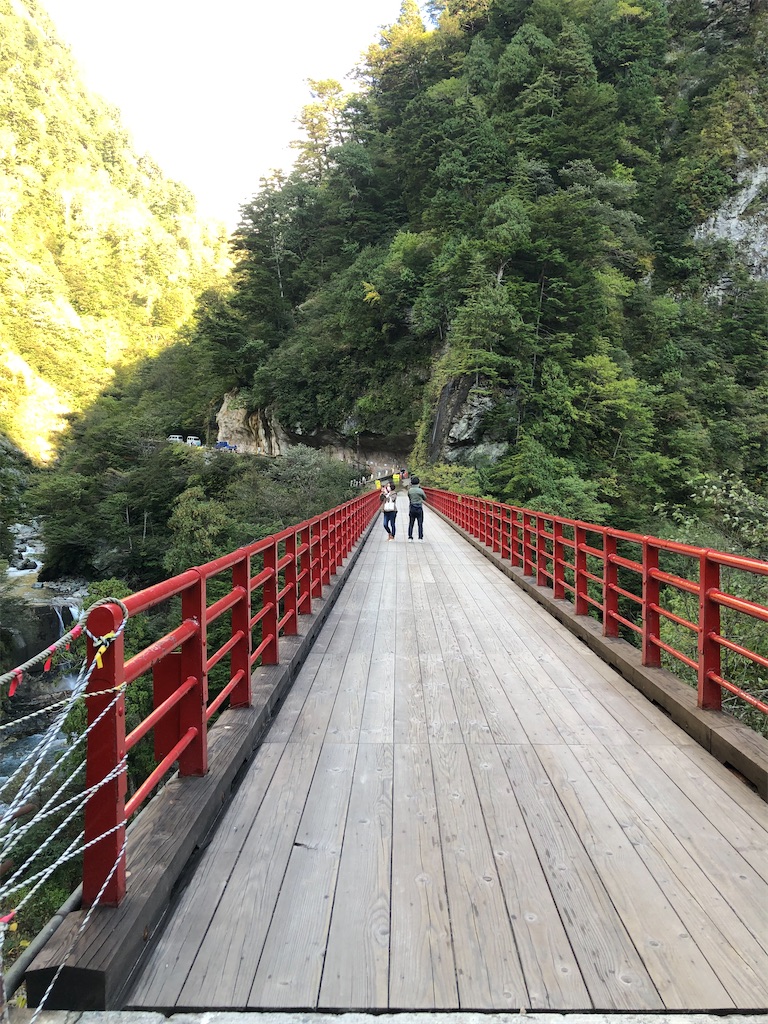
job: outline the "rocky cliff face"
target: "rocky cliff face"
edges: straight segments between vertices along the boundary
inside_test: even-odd
[[[305,433],[290,430],[281,424],[271,407],[248,412],[236,393],[227,394],[217,416],[218,440],[237,446],[239,452],[256,455],[273,456],[284,455],[290,447],[300,444],[323,451],[330,457],[349,463],[352,476],[371,475],[377,476],[405,466],[414,440],[412,436],[385,438],[363,431],[354,433],[354,442],[351,436],[328,430],[321,430]]]
[[[694,238],[701,242],[719,239],[732,243],[752,276],[760,280],[768,280],[768,165],[760,164],[755,167],[743,171],[737,176],[741,190],[730,199],[710,218],[694,231]]]
[[[224,399],[221,409],[217,415],[218,433],[218,440],[237,446],[238,451],[250,454],[261,454],[271,456],[283,455],[290,444],[288,436],[270,408],[249,413],[239,400],[237,394],[227,394]]]
[[[443,388],[438,402],[428,447],[428,456],[431,461],[451,463],[471,463],[484,456],[492,460],[498,459],[508,447],[507,443],[496,441],[489,437],[486,430],[488,415],[493,411],[500,399],[514,400],[514,396],[504,396],[491,391],[486,381],[473,374],[451,380]]]

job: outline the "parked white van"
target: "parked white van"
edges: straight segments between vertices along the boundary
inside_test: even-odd
[[[172,434],[167,436],[167,441],[173,443],[183,443],[183,438],[181,434]]]
[[[197,436],[193,435],[189,435],[186,439],[186,444],[189,446],[198,447],[202,446],[202,440]]]

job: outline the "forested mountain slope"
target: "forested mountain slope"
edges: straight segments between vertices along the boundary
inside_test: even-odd
[[[254,529],[244,498],[252,482],[241,460],[197,474],[187,455],[141,444],[176,429],[211,432],[224,393],[235,394],[245,420],[269,419],[312,444],[332,437],[353,452],[359,437],[386,448],[388,436],[412,439],[411,465],[426,471],[429,480],[556,512],[658,533],[660,509],[675,521],[695,523],[697,540],[717,524],[717,543],[765,553],[768,500],[768,290],[764,277],[768,16],[760,0],[434,0],[426,24],[415,0],[403,0],[400,17],[365,54],[357,73],[362,90],[347,95],[337,82],[312,81],[313,99],[301,112],[295,171],[266,182],[242,212],[227,291],[206,294],[184,343],[117,375],[105,394],[71,429],[55,472],[38,489],[36,507],[46,516],[50,573],[75,567],[142,581],[177,562],[173,548],[194,559],[194,523],[200,524],[200,555],[218,551]],[[125,303],[149,335],[158,304],[134,289]]]
[[[0,0],[0,432],[37,461],[49,458],[52,438],[68,413],[84,409],[111,379],[113,368],[156,353],[175,340],[194,312],[196,299],[204,288],[221,283],[229,263],[223,229],[197,218],[193,197],[183,185],[168,180],[150,158],[137,156],[115,110],[85,90],[76,67],[38,0]]]
[[[404,0],[399,21],[369,50],[360,70],[370,89],[343,109],[334,91],[319,89],[297,170],[287,181],[272,182],[247,209],[237,240],[243,254],[233,301],[246,319],[238,376],[252,406],[273,406],[282,420],[301,429],[414,431],[417,462],[468,464],[479,470],[482,489],[510,499],[582,515],[634,523],[658,501],[688,502],[696,474],[729,469],[763,492],[768,458],[766,287],[732,241],[696,230],[763,173],[766,107],[766,16],[763,4],[689,0],[449,0],[433,4],[439,27],[426,31],[414,0]],[[764,218],[764,190],[756,187],[747,217]]]

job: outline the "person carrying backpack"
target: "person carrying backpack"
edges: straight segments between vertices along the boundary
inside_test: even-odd
[[[413,541],[413,536],[414,524],[418,524],[418,539],[423,541],[423,504],[426,498],[425,493],[419,485],[419,477],[414,475],[411,479],[411,485],[408,492],[409,502],[409,516],[408,537],[409,541]]]

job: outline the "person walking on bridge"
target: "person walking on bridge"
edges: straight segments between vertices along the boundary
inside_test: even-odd
[[[414,524],[418,523],[418,539],[423,541],[423,503],[426,497],[425,493],[419,485],[419,477],[414,475],[411,479],[411,483],[408,494],[409,500],[409,514],[408,537],[409,541],[413,541],[413,536]]]
[[[382,490],[380,499],[383,503],[383,522],[384,528],[388,534],[388,541],[395,540],[397,510],[396,493],[396,489],[392,483],[387,483]]]

